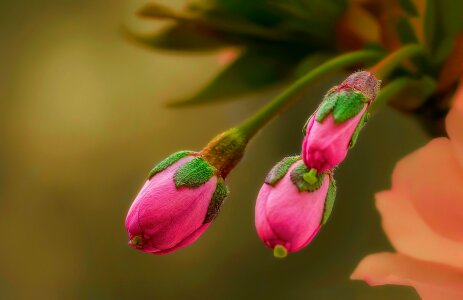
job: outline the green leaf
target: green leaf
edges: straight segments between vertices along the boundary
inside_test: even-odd
[[[270,0],[255,0],[251,1],[247,0],[211,0],[212,5],[208,12],[210,15],[231,15],[239,18],[248,20],[254,23],[266,26],[270,26],[278,24],[282,19],[281,15],[276,9],[269,5]]]
[[[352,91],[344,91],[340,92],[337,99],[336,104],[333,110],[333,116],[335,123],[342,123],[357,115],[363,108],[366,104],[367,100],[365,96],[360,92],[355,91],[351,90]]]
[[[148,176],[150,180],[153,176],[162,171],[176,162],[182,158],[187,156],[192,152],[190,151],[180,151],[170,155],[170,156],[166,158],[156,165],[150,172]]]
[[[290,174],[290,178],[294,185],[298,188],[299,192],[308,191],[308,192],[312,192],[319,189],[321,187],[325,173],[318,174],[316,175],[317,181],[313,183],[308,183],[304,178],[304,174],[308,173],[309,171],[307,167],[304,163],[301,163],[300,165],[293,169],[291,173]]]
[[[288,171],[291,165],[295,163],[298,160],[302,158],[298,155],[299,156],[294,156],[286,157],[274,166],[268,174],[265,179],[265,183],[266,183],[272,186],[275,186],[278,181],[285,176],[285,175]]]
[[[404,11],[409,15],[415,17],[419,16],[418,15],[418,11],[412,0],[398,0],[399,4]]]
[[[403,45],[414,44],[419,42],[418,38],[414,29],[410,22],[409,18],[403,16],[397,23],[397,32],[399,39]],[[412,57],[411,60],[416,67],[420,70],[424,70],[427,68],[428,62],[424,56]]]
[[[286,79],[293,69],[297,58],[289,57],[277,52],[261,49],[250,49],[245,52],[230,65],[220,73],[206,86],[195,95],[189,98],[175,101],[168,103],[169,106],[185,106],[218,101],[245,95],[245,94],[269,87]]]
[[[152,34],[140,34],[129,31],[126,31],[125,34],[129,39],[137,43],[153,48],[174,51],[206,51],[217,50],[224,47],[234,46],[241,43],[215,30],[200,24],[192,22],[179,22],[181,23],[174,24]]]
[[[138,11],[138,15],[141,17],[148,18],[166,18],[179,20],[183,20],[187,18],[187,16],[183,16],[183,13],[175,11],[172,9],[163,5],[156,3],[149,3],[145,5]]]
[[[215,169],[206,162],[206,161],[199,157],[196,157],[183,165],[178,169],[174,175],[174,181],[177,189],[183,187],[195,188],[200,186],[208,181],[214,174]]]
[[[431,57],[436,64],[440,64],[443,59],[442,54],[450,54],[451,43],[458,33],[463,32],[463,19],[460,14],[463,10],[463,1],[443,0],[427,0],[424,28],[426,44],[431,53]]]
[[[324,225],[328,220],[332,212],[336,196],[336,186],[334,178],[330,177],[330,181],[327,194],[325,201],[323,216],[321,224]]]
[[[282,26],[285,26],[295,31],[299,31],[304,33],[312,43],[327,46],[329,45],[333,46],[334,39],[332,38],[335,33],[336,25],[348,6],[348,1],[344,0],[300,0],[292,1],[270,0],[270,5],[278,8],[279,12],[285,14]]]
[[[225,200],[229,193],[228,189],[225,184],[223,180],[223,179],[220,178],[217,183],[216,188],[215,190],[208,208],[204,222],[205,224],[210,222],[214,220],[216,218],[220,211],[221,206],[224,200]]]
[[[441,24],[443,33],[447,36],[454,36],[459,33],[463,32],[463,20],[462,16],[463,10],[463,1],[457,0],[459,1],[451,0],[439,0],[437,3],[438,6],[439,20]]]
[[[430,51],[432,51],[434,47],[435,41],[434,41],[436,33],[436,29],[437,23],[436,19],[437,13],[436,4],[436,0],[427,0],[426,3],[425,13],[423,27],[424,25],[423,32],[424,30],[425,41],[426,45]]]
[[[336,105],[338,98],[339,94],[336,90],[336,88],[329,90],[328,92],[325,96],[317,112],[316,119],[319,123],[323,122],[323,121],[334,108]]]
[[[398,21],[397,26],[397,32],[400,40],[402,44],[406,45],[407,44],[417,43],[418,39],[410,22],[408,18],[404,17]]]
[[[307,128],[311,120],[314,116],[314,114],[312,114],[307,120],[302,128],[302,134],[305,135],[306,135],[307,132]]]
[[[349,148],[353,148],[355,145],[357,141],[359,135],[361,131],[368,121],[370,115],[367,111],[362,117],[353,134],[350,141]]]

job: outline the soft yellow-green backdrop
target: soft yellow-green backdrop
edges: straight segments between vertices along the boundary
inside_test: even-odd
[[[365,283],[349,281],[348,276],[360,259],[367,253],[392,250],[381,229],[379,217],[374,207],[374,192],[388,187],[391,170],[398,159],[424,143],[427,137],[414,122],[390,110],[381,111],[364,130],[355,149],[337,172],[338,196],[334,212],[329,223],[306,249],[283,260],[276,260],[255,234],[253,215],[254,200],[267,171],[282,157],[300,151],[301,127],[320,99],[325,89],[342,78],[340,73],[314,87],[306,98],[269,126],[252,142],[243,161],[228,178],[231,193],[215,223],[196,244],[170,255],[160,257],[138,252],[128,246],[124,225],[126,211],[152,166],[171,152],[182,149],[199,150],[211,137],[246,117],[267,101],[276,91],[225,104],[175,110],[163,108],[162,101],[187,95],[211,78],[220,68],[214,53],[194,57],[181,54],[155,53],[129,43],[120,34],[123,25],[146,29],[147,25],[135,20],[133,14],[142,1],[81,0],[2,0],[0,15],[0,237],[0,299],[345,299],[418,299],[412,288],[386,287],[369,288]],[[182,1],[163,1],[179,5]]]

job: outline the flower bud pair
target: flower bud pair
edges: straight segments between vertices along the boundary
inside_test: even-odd
[[[273,249],[275,256],[280,257],[284,256],[289,252],[295,252],[306,246],[313,239],[330,215],[335,199],[336,190],[333,174],[333,169],[344,160],[350,147],[353,147],[360,131],[366,122],[368,117],[367,109],[376,96],[379,88],[379,82],[370,72],[362,71],[351,75],[343,82],[328,92],[317,110],[309,119],[306,126],[302,150],[302,160],[298,157],[289,157],[284,159],[274,167],[267,177],[259,193],[256,204],[255,221],[258,234],[267,246]]]
[[[187,151],[180,151],[168,157],[151,170],[148,179],[131,206],[127,215],[125,225],[129,235],[129,245],[142,251],[159,255],[169,253],[194,242],[208,227],[217,215],[221,205],[228,193],[222,177],[218,174],[217,170],[201,157],[199,153]]]

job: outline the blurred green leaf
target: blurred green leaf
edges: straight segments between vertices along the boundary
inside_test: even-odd
[[[408,17],[402,17],[397,23],[397,32],[400,42],[404,45],[410,44],[419,43],[419,41],[417,37],[413,27],[410,22]],[[423,71],[427,69],[428,65],[427,59],[424,56],[412,57],[411,60],[415,66],[419,68],[419,70]]]
[[[163,5],[156,3],[149,3],[144,6],[138,11],[138,15],[141,17],[150,18],[168,18],[172,19],[181,20],[189,19],[190,18],[183,13],[185,12],[178,12]]]
[[[282,16],[279,11],[269,4],[273,0],[207,0],[204,2],[209,3],[208,15],[220,16],[229,15],[261,25],[268,27],[276,25],[282,20]]]
[[[182,22],[182,23],[168,26],[162,30],[159,31],[152,34],[140,34],[127,31],[125,33],[129,39],[149,47],[165,50],[186,51],[197,51],[216,50],[224,47],[243,44],[241,43],[243,42],[236,38],[225,36],[219,32],[213,30],[199,24],[189,23]]]
[[[186,99],[176,100],[168,103],[169,106],[179,106],[194,105],[204,103],[216,102],[230,98],[243,96],[248,93],[257,91],[287,79],[300,59],[300,57],[291,56],[284,53],[277,53],[262,49],[250,49],[246,51],[230,65],[220,73],[207,85],[195,95]]]
[[[329,44],[334,42],[333,35],[334,35],[337,22],[347,7],[347,1],[343,0],[294,0],[290,1],[270,0],[270,4],[278,9],[282,13],[284,13],[285,17],[281,22],[283,27],[290,28],[293,30],[303,32],[310,39],[312,43],[322,43]]]
[[[433,49],[434,42],[434,38],[436,33],[436,23],[437,25],[436,16],[436,5],[435,0],[427,0],[426,5],[424,20],[423,27],[424,25],[423,32],[424,30],[425,43],[429,50],[432,51]]]
[[[145,18],[157,20],[164,19],[169,19],[175,22],[171,27],[149,36],[142,36],[138,40],[152,47],[167,49],[184,49],[186,50],[208,48],[217,44],[228,45],[259,45],[274,46],[275,44],[288,43],[299,47],[309,44],[310,40],[297,35],[282,28],[276,27],[267,27],[253,23],[246,19],[230,14],[218,11],[211,11],[206,8],[199,8],[194,6],[180,11],[175,11],[165,6],[153,3],[145,5],[139,12],[139,15]],[[198,38],[200,46],[196,47],[191,44]]]
[[[224,15],[210,14],[207,10],[201,11],[197,9],[193,11],[184,10],[180,11],[175,11],[159,4],[151,3],[144,6],[139,12],[140,17],[160,19],[167,18],[176,20],[180,22],[188,22],[195,23],[220,31],[231,33],[252,35],[259,38],[266,38],[272,40],[288,40],[286,33],[274,28],[270,29],[253,23],[247,20],[238,18],[232,15]]]
[[[424,28],[426,43],[431,52],[434,63],[438,65],[442,63],[451,51],[451,47],[456,36],[463,31],[463,19],[461,15],[463,11],[463,1],[443,0],[428,0],[427,3]]]
[[[402,17],[397,23],[397,32],[400,40],[403,45],[414,43],[418,43],[418,39],[411,24],[410,23],[407,17]]]
[[[414,17],[418,16],[418,11],[412,0],[398,0],[398,2],[402,9],[409,15]]]
[[[442,32],[447,36],[454,36],[459,33],[463,31],[463,16],[462,18],[463,10],[463,1],[459,0],[455,1],[456,0],[437,0],[438,6],[439,20],[442,28]]]

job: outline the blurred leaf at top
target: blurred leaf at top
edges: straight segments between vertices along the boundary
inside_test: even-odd
[[[227,66],[205,87],[189,98],[169,102],[170,105],[184,105],[210,102],[240,97],[248,93],[261,90],[283,81],[293,78],[301,63],[317,53],[336,53],[336,42],[334,38],[337,21],[347,6],[347,0],[295,0],[291,1],[261,0],[248,1],[240,0],[191,1],[181,10],[174,10],[160,4],[152,3],[141,8],[139,15],[148,20],[159,22],[168,21],[162,29],[149,35],[131,33],[131,38],[147,46],[157,49],[194,52],[203,51],[217,51],[231,46],[243,49],[239,57]]]
[[[153,2],[141,8],[138,15],[146,20],[163,24],[162,28],[148,35],[130,33],[132,39],[153,49],[196,53],[207,51],[219,52],[225,49],[239,49],[237,58],[223,66],[222,70],[207,84],[189,97],[167,102],[172,106],[185,106],[239,98],[249,93],[255,93],[277,84],[294,80],[329,57],[368,47],[372,47],[391,52],[407,44],[420,43],[428,50],[427,55],[414,58],[402,65],[387,78],[384,83],[399,78],[408,78],[421,82],[436,82],[438,88],[432,94],[422,93],[414,96],[413,104],[394,102],[394,107],[408,113],[423,114],[423,107],[442,107],[442,104],[431,102],[453,93],[457,81],[462,72],[457,66],[463,64],[462,46],[463,34],[463,19],[460,15],[463,10],[463,1],[457,0],[255,0],[195,0],[186,2],[183,9],[177,10]],[[356,68],[369,68],[366,62]]]

